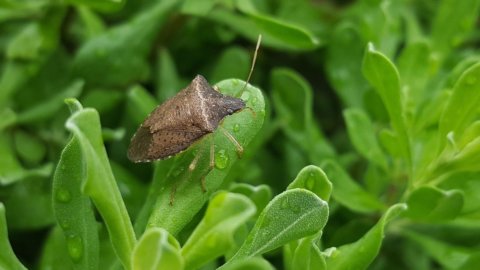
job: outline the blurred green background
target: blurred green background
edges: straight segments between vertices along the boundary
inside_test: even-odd
[[[480,109],[476,65],[480,59],[478,17],[480,1],[426,0],[360,0],[356,1],[312,0],[117,0],[0,0],[0,201],[5,205],[9,239],[15,254],[27,268],[49,269],[42,262],[45,248],[56,223],[52,206],[52,177],[61,152],[70,136],[64,124],[70,114],[63,99],[75,97],[86,107],[95,108],[100,114],[102,133],[112,168],[131,218],[136,218],[142,206],[153,174],[152,164],[134,164],[127,160],[126,151],[130,138],[145,115],[139,108],[153,108],[188,85],[195,75],[202,74],[212,84],[229,78],[247,79],[258,34],[264,36],[250,83],[261,89],[265,97],[267,110],[264,125],[252,145],[245,149],[246,156],[228,175],[227,180],[257,185],[267,184],[275,195],[284,190],[302,168],[311,164],[322,167],[333,184],[333,200],[330,204],[330,216],[322,237],[323,248],[343,245],[357,240],[375,224],[387,206],[406,201],[414,210],[395,225],[387,236],[371,269],[472,269],[480,259],[480,174],[477,119]],[[461,196],[455,209],[443,209],[444,205],[453,205],[450,194],[453,189]],[[273,254],[269,260],[279,269],[284,269],[281,255]],[[411,195],[424,186],[436,188],[416,197]],[[424,216],[434,211],[441,213],[431,218]],[[471,88],[461,87],[462,77]],[[428,199],[438,204],[426,206]],[[336,178],[348,180],[336,184]]]

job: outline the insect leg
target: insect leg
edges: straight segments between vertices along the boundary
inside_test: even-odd
[[[243,154],[243,148],[240,144],[227,130],[220,126],[219,127],[224,135],[235,145],[237,154],[239,158],[241,158]]]
[[[205,179],[208,174],[213,170],[215,163],[214,158],[215,154],[214,149],[214,138],[215,137],[211,136],[210,143],[210,157],[209,166],[206,173],[202,176],[201,181],[202,192],[206,192],[206,186]]]

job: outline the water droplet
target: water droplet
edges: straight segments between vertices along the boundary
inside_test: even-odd
[[[232,85],[234,86],[238,86],[239,82],[239,80],[232,80]]]
[[[257,103],[258,99],[255,97],[251,100],[251,104],[254,105]]]
[[[310,173],[310,174],[305,183],[305,184],[307,188],[307,189],[312,190],[314,189],[316,180],[313,173]]]
[[[240,126],[237,122],[235,125],[234,123],[233,130],[236,134],[240,129]]]
[[[73,261],[77,262],[82,258],[83,254],[83,245],[81,237],[73,235],[67,237],[67,246],[68,252]]]
[[[224,149],[220,149],[215,155],[215,166],[219,169],[223,169],[227,167],[229,163],[229,158]]]
[[[67,189],[61,188],[56,192],[56,199],[61,202],[65,203],[70,201],[71,199],[71,194]]]

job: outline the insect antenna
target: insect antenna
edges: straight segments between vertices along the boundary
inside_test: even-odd
[[[262,38],[262,36],[263,35],[259,34],[257,41],[256,47],[254,53],[252,61],[252,64],[246,81],[245,84],[237,95],[237,97],[240,97],[242,95],[246,88],[251,78],[256,62],[257,57],[261,42]]]

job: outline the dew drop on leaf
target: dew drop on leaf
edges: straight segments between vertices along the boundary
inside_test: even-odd
[[[70,201],[71,199],[71,194],[67,189],[61,188],[56,192],[56,199],[60,202],[66,203]]]
[[[315,181],[316,183],[313,173],[310,173],[309,176],[306,181],[305,184],[307,188],[307,189],[312,190],[313,190],[315,186]]]
[[[67,246],[68,252],[73,261],[77,262],[78,261],[82,258],[83,254],[83,246],[81,237],[73,235],[67,237]]]
[[[234,123],[233,130],[236,134],[240,129],[240,126],[237,122],[235,125]]]
[[[223,169],[227,167],[229,163],[229,158],[224,149],[222,149],[218,151],[215,156],[215,164],[216,168],[221,169]]]

